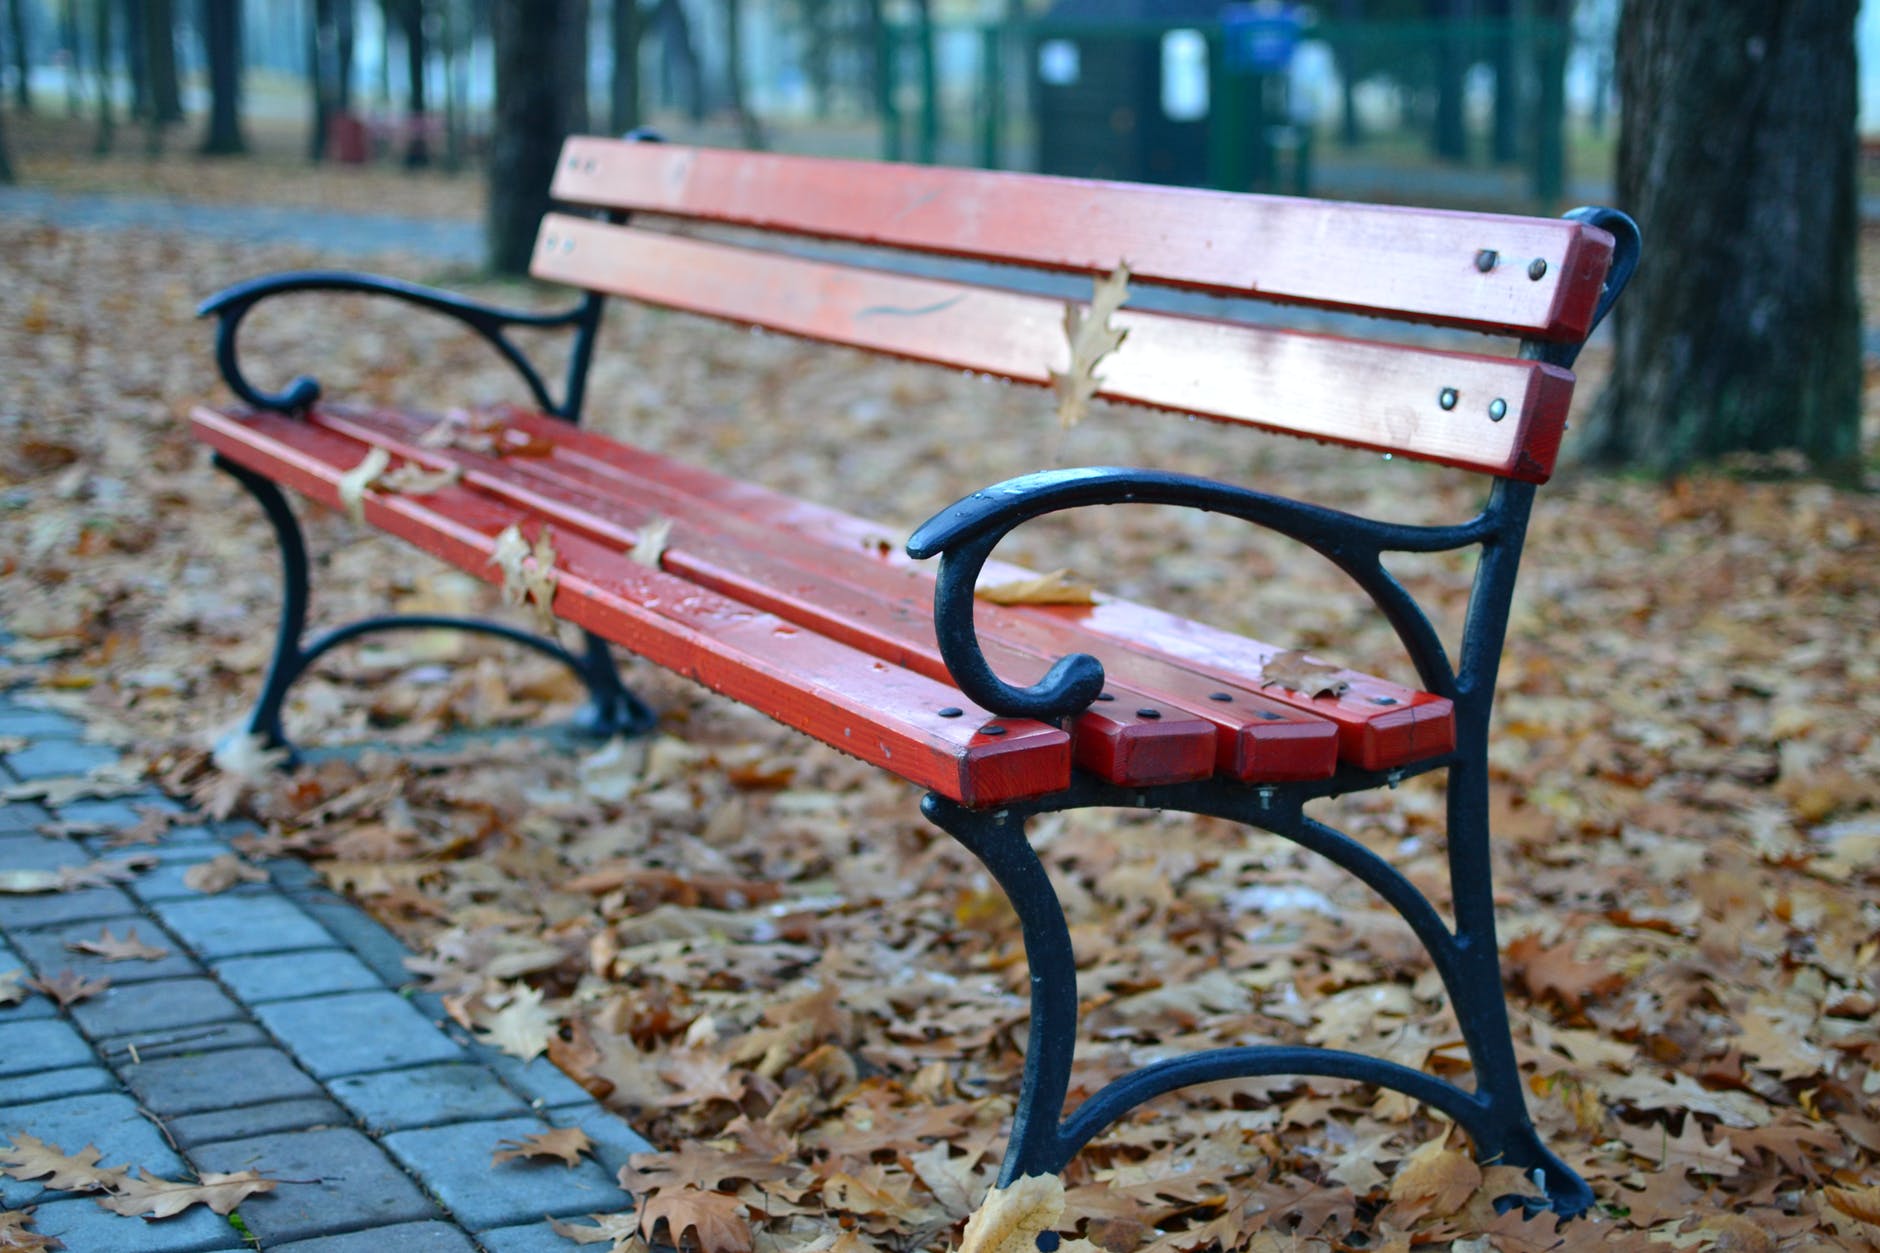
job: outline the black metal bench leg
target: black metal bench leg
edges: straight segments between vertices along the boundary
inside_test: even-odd
[[[369,618],[349,623],[304,643],[309,598],[309,564],[303,533],[282,490],[270,479],[217,453],[213,464],[236,479],[259,503],[273,528],[282,560],[283,602],[274,649],[260,696],[238,734],[256,735],[265,749],[285,751],[284,764],[293,765],[300,756],[284,732],[282,714],[288,689],[313,662],[332,648],[366,634],[386,631],[451,629],[496,636],[548,656],[571,669],[587,688],[590,702],[576,721],[580,731],[602,737],[641,734],[657,723],[656,715],[623,684],[606,640],[586,632],[584,652],[578,656],[552,639],[500,623],[452,615],[410,614]]]

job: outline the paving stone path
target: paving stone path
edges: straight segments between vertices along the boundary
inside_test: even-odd
[[[543,1217],[619,1211],[627,1205],[614,1177],[629,1155],[652,1147],[543,1058],[526,1064],[480,1044],[447,1019],[436,997],[406,990],[405,948],[371,918],[323,888],[302,861],[262,861],[270,879],[206,896],[182,884],[187,867],[225,852],[250,823],[175,826],[156,848],[112,849],[109,835],[48,839],[38,828],[57,821],[120,827],[137,822],[136,806],[183,807],[152,792],[108,800],[0,803],[0,870],[56,869],[106,857],[153,851],[160,864],[123,885],[35,895],[0,894],[0,974],[110,976],[110,988],[63,1011],[41,994],[0,1010],[0,1138],[26,1133],[71,1152],[95,1144],[105,1165],[131,1164],[172,1179],[193,1171],[257,1171],[285,1182],[224,1219],[199,1206],[161,1222],[115,1216],[87,1198],[0,1176],[0,1210],[34,1206],[33,1227],[77,1253],[192,1253],[259,1248],[287,1253],[528,1253],[577,1247],[552,1232]],[[0,756],[0,782],[11,784],[79,774],[116,760],[115,750],[85,741],[78,721],[25,703],[20,692],[0,692],[0,740],[18,749]],[[489,1163],[498,1141],[576,1124],[595,1141],[597,1161]],[[66,948],[108,927],[172,952],[158,961],[106,961]]]

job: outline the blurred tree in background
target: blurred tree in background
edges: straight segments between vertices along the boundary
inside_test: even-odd
[[[1590,442],[1594,459],[1668,474],[1727,453],[1799,450],[1820,470],[1844,478],[1857,472],[1861,381],[1860,314],[1856,283],[1858,237],[1855,20],[1858,0],[1787,0],[1780,4],[1718,4],[1708,0],[1627,0],[1617,36],[1621,129],[1615,202],[1638,218],[1646,240],[1645,261],[1616,317],[1616,360]]]

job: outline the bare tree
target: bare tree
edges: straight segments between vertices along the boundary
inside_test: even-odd
[[[0,185],[12,185],[16,179],[9,155],[4,128],[4,113],[0,110]]]
[[[570,64],[570,55],[580,46],[575,28],[586,12],[584,0],[495,0],[492,6],[492,30],[495,49],[495,113],[490,155],[487,238],[489,268],[500,274],[526,273],[540,219],[549,206],[549,189],[562,140],[575,129],[577,102],[585,93],[585,78],[579,63]]]
[[[27,36],[26,13],[26,0],[9,0],[9,25],[12,54],[16,73],[15,86],[15,104],[20,113],[24,114],[32,112],[32,102],[29,83],[30,57]]]
[[[111,76],[112,62],[112,0],[92,0],[94,62],[97,93],[98,125],[94,141],[94,154],[101,155],[109,153],[114,143],[115,131],[115,117]]]
[[[240,0],[202,0],[203,41],[210,82],[211,104],[207,131],[200,151],[205,155],[236,155],[248,151],[240,124],[240,87],[241,69]]]
[[[639,51],[643,24],[638,0],[611,0],[610,25],[613,67],[610,88],[610,127],[615,134],[624,134],[639,126],[641,119],[641,89],[639,67]]]
[[[1857,258],[1855,0],[1789,0],[1782,4],[1717,4],[1709,0],[1627,0],[1619,27],[1621,121],[1617,202],[1638,217],[1647,241],[1646,259],[1617,317],[1615,368],[1597,414],[1590,452],[1600,460],[1670,475],[1700,460],[1734,451],[1800,450],[1825,473],[1850,477],[1858,471],[1861,368]]]
[[[742,0],[721,0],[725,24],[726,64],[725,79],[727,100],[739,127],[741,141],[746,148],[761,149],[766,146],[762,129],[748,105],[745,78]]]

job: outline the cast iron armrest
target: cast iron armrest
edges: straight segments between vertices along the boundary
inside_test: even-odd
[[[938,642],[954,682],[969,699],[998,715],[1052,720],[1075,714],[1090,704],[1103,689],[1104,670],[1097,658],[1077,652],[1059,659],[1037,683],[1025,688],[1006,683],[993,672],[979,644],[974,617],[974,588],[984,563],[1007,533],[1028,520],[1067,509],[1121,503],[1177,505],[1230,515],[1298,540],[1333,561],[1374,600],[1402,641],[1428,691],[1453,696],[1458,682],[1434,627],[1406,591],[1381,565],[1382,552],[1435,552],[1494,542],[1501,515],[1509,508],[1525,509],[1532,492],[1528,485],[1500,480],[1487,508],[1475,518],[1455,526],[1421,526],[1389,523],[1193,476],[1142,469],[1093,467],[1047,471],[1015,478],[978,491],[941,511],[915,530],[905,549],[915,559],[942,557],[935,594],[935,625]]]
[[[201,303],[197,316],[217,315],[216,361],[224,379],[240,399],[258,408],[297,414],[303,412],[320,397],[321,385],[310,375],[299,375],[281,392],[269,393],[248,382],[237,361],[237,332],[242,321],[256,304],[271,296],[304,291],[336,291],[388,296],[458,319],[491,344],[521,375],[536,402],[548,412],[566,416],[551,399],[540,374],[504,332],[511,326],[550,328],[576,325],[593,316],[598,308],[592,298],[561,312],[540,313],[487,306],[444,291],[389,278],[343,271],[302,271],[264,277],[233,285]]]

